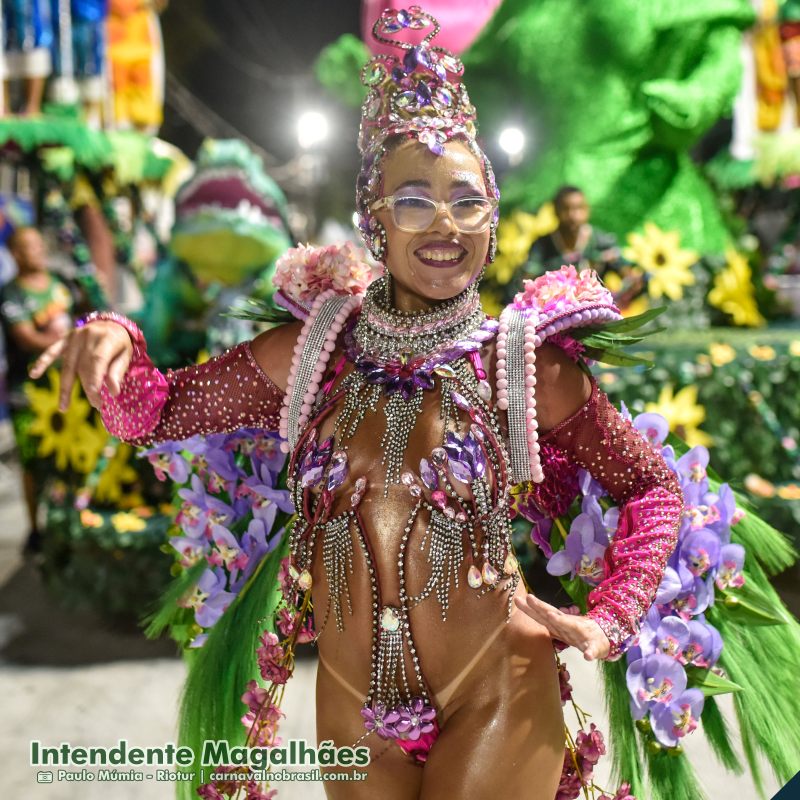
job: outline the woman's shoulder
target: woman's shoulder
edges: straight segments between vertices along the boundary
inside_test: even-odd
[[[280,388],[285,392],[296,344],[303,327],[303,322],[299,320],[292,321],[272,328],[258,335],[251,343],[251,349],[254,357],[261,370]]]

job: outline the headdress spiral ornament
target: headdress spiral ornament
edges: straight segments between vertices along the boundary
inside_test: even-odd
[[[407,133],[415,137],[437,154],[443,153],[443,143],[459,133],[475,138],[475,108],[471,103],[465,86],[459,79],[464,70],[462,62],[453,54],[443,48],[429,45],[441,30],[437,20],[417,6],[406,9],[384,11],[372,28],[373,36],[380,42],[394,46],[404,51],[404,56],[377,55],[363,67],[361,78],[368,91],[362,110],[359,146],[362,153],[366,153],[391,136]],[[391,36],[405,29],[418,30],[430,29],[421,42],[415,45],[396,39]]]
[[[387,140],[397,137],[413,138],[425,145],[436,155],[441,155],[448,140],[460,137],[482,164],[487,191],[494,197],[500,198],[490,163],[476,141],[476,110],[461,79],[465,68],[459,58],[444,48],[430,45],[441,29],[437,20],[415,4],[407,9],[385,10],[374,25],[371,33],[378,41],[396,47],[403,53],[402,57],[391,55],[376,55],[362,68],[361,79],[369,91],[363,103],[358,145],[363,159],[357,183],[357,206],[362,237],[376,259],[382,262],[386,248],[386,231],[368,207],[379,197],[381,180],[380,161],[385,153]],[[420,43],[412,44],[393,37],[405,29],[427,32]],[[496,227],[499,213],[496,209],[491,228],[491,239],[487,263],[493,260],[496,248]]]

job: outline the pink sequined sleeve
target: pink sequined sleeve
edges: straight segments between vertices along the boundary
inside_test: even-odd
[[[245,342],[204,363],[162,373],[153,365],[141,344],[135,343],[133,359],[118,396],[113,398],[104,386],[101,416],[110,434],[136,445],[145,445],[168,440],[183,440],[193,435],[225,432],[248,426],[277,431],[280,409],[284,394],[261,369],[254,358],[249,342]]]
[[[623,643],[638,631],[640,623],[653,602],[668,559],[675,548],[683,510],[683,496],[678,478],[669,468],[658,449],[651,445],[633,425],[618,412],[593,378],[590,399],[576,412],[540,438],[545,476],[550,472],[563,473],[565,464],[572,469],[583,467],[604,487],[620,508],[618,527],[605,556],[605,577],[588,595],[589,616],[599,624],[611,642],[610,658],[619,657]],[[563,513],[563,502],[553,502],[553,486],[547,491],[548,477],[538,492],[546,511]],[[577,488],[573,483],[570,493],[574,498]],[[548,508],[547,499],[558,508]]]

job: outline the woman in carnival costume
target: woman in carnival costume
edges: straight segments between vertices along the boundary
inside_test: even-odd
[[[479,277],[494,255],[499,196],[490,164],[476,141],[475,118],[457,57],[431,44],[439,29],[434,18],[415,7],[384,13],[372,29],[376,38],[401,50],[401,57],[380,55],[365,66],[357,204],[364,241],[386,272],[367,286],[368,269],[348,250],[293,250],[277,270],[278,300],[295,318],[198,366],[161,374],[150,364],[142,335],[130,321],[111,313],[94,313],[36,363],[34,374],[63,357],[62,404],[77,373],[112,433],[135,444],[167,443],[150,451],[156,466],[186,481],[179,451],[194,448],[214,489],[193,478],[178,522],[186,535],[174,541],[186,568],[165,603],[162,624],[176,604],[194,607],[197,625],[183,702],[180,742],[200,748],[204,739],[226,739],[255,749],[277,747],[278,705],[300,641],[318,642],[317,737],[338,747],[366,744],[372,753],[364,783],[326,782],[329,798],[489,797],[501,793],[539,800],[575,797],[583,790],[608,798],[592,781],[593,766],[605,749],[601,734],[578,713],[582,731],[572,738],[561,711],[572,692],[553,645],[577,647],[587,660],[603,660],[617,771],[625,780],[615,797],[629,798],[643,787],[639,754],[648,759],[653,797],[698,798],[690,775],[677,745],[719,691],[754,690],[742,728],[748,759],[761,747],[788,777],[799,733],[770,730],[769,715],[794,712],[799,700],[779,685],[781,670],[797,669],[799,630],[770,589],[761,566],[732,541],[732,527],[751,545],[757,532],[766,567],[777,571],[794,557],[779,535],[738,511],[733,493],[706,470],[707,456],[695,449],[678,458],[659,419],[631,419],[615,410],[586,367],[585,358],[635,364],[618,349],[641,338],[630,333],[654,315],[625,321],[595,273],[566,267],[529,282],[496,321],[483,314],[478,293]],[[534,522],[532,534],[584,613],[556,609],[526,590],[512,543],[511,519],[519,514]],[[704,619],[714,588],[731,592],[748,574],[759,594],[748,606],[762,613],[761,627],[720,620],[735,636],[723,674],[721,634]],[[257,778],[207,783],[196,790],[201,797],[272,797]],[[705,726],[715,750],[732,769],[737,766],[718,709]],[[243,430],[215,449],[188,437]],[[289,455],[284,471],[290,505],[277,485],[283,461],[272,442]],[[394,37],[407,27],[424,39],[414,47]],[[778,670],[766,647],[778,648],[786,663]],[[779,636],[757,638],[777,625]]]

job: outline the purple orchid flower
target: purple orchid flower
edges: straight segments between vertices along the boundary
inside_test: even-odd
[[[211,537],[216,547],[208,556],[209,563],[215,566],[223,566],[230,572],[242,570],[248,564],[248,557],[243,551],[238,540],[228,529],[220,525],[211,525]]]
[[[590,495],[584,497],[581,505],[582,511],[590,517],[595,527],[595,540],[604,547],[608,545],[613,538],[618,528],[620,511],[617,506],[611,506],[607,511],[603,512],[601,505],[596,497]]]
[[[708,572],[716,569],[719,560],[721,547],[719,537],[713,532],[705,528],[691,531],[687,534],[679,546],[679,557],[691,574],[697,578],[705,576]]]
[[[659,705],[652,710],[651,715],[652,730],[657,740],[662,744],[668,747],[675,747],[682,738],[696,729],[704,704],[704,695],[700,689],[686,689],[668,704]]]
[[[689,639],[685,644],[678,660],[685,665],[691,665],[703,668],[709,668],[715,665],[722,651],[723,645],[722,638],[717,629],[704,620],[692,619],[687,623],[689,631]]]
[[[631,698],[631,711],[634,719],[641,719],[652,709],[660,705],[668,705],[686,689],[687,677],[682,665],[672,657],[659,653],[655,653],[635,661],[629,665],[626,674],[626,682]]]
[[[454,478],[462,483],[469,484],[486,474],[486,458],[480,444],[473,434],[469,431],[462,439],[457,434],[447,431],[444,449],[448,456],[448,464],[450,471]]]
[[[188,479],[190,471],[190,465],[180,453],[184,448],[183,443],[169,441],[160,444],[139,454],[139,457],[146,457],[152,466],[159,481],[165,481],[168,475],[173,482],[180,484],[185,483]]]
[[[381,739],[395,739],[399,737],[395,726],[400,719],[400,715],[396,709],[386,709],[385,705],[379,703],[374,704],[372,708],[367,707],[363,707],[360,712],[366,729],[371,732],[374,731]]]
[[[578,484],[581,492],[585,497],[592,497],[597,499],[607,495],[607,492],[599,482],[595,480],[589,471],[582,468],[577,469]]]
[[[422,697],[414,697],[408,706],[400,706],[398,710],[400,718],[394,726],[401,739],[415,741],[419,740],[422,735],[433,732],[435,726],[436,712]]]
[[[283,528],[276,531],[271,538],[267,539],[270,529],[262,519],[251,519],[247,530],[242,537],[241,544],[241,550],[246,555],[247,561],[239,575],[232,574],[230,588],[234,593],[238,593],[266,555],[276,547],[280,539]]]
[[[673,567],[667,566],[664,572],[655,597],[654,603],[658,605],[666,605],[677,597],[680,593],[683,587],[683,583],[678,573]]]
[[[637,415],[632,421],[633,426],[642,433],[647,441],[652,445],[662,445],[669,433],[669,425],[666,419],[662,415],[650,412]]]
[[[169,540],[170,544],[182,557],[179,564],[187,568],[192,566],[202,559],[209,550],[209,544],[207,539],[203,538],[199,539],[190,537],[171,537]]]
[[[207,569],[201,576],[197,583],[193,592],[186,600],[186,606],[194,609],[196,623],[204,628],[210,628],[217,622],[235,597],[234,594],[225,590],[226,580],[225,573],[220,569]]]
[[[708,486],[707,473],[707,469],[709,462],[709,452],[704,446],[699,445],[692,448],[679,458],[677,462],[678,472],[682,481],[687,480],[692,483],[701,484],[705,492]]]
[[[708,584],[705,580],[692,576],[692,580],[687,584],[684,580],[681,592],[668,604],[666,608],[675,612],[683,619],[687,621],[705,611],[714,600]]]
[[[233,508],[225,503],[209,495],[199,475],[192,475],[190,488],[179,489],[178,494],[184,501],[183,507],[177,516],[176,521],[187,535],[196,538],[203,537],[211,524],[217,524],[229,527],[236,516]]]
[[[676,616],[667,616],[659,621],[658,626],[654,629],[648,625],[643,625],[639,639],[639,646],[643,657],[658,653],[678,659],[690,638],[690,631],[687,622]]]
[[[603,579],[605,573],[604,562],[605,547],[596,541],[596,531],[594,522],[588,514],[581,513],[573,521],[563,549],[553,554],[547,564],[546,569],[549,574],[558,576],[570,573],[571,578],[578,576],[586,582],[595,585]]]
[[[729,588],[739,588],[744,584],[745,579],[742,573],[745,557],[745,550],[743,546],[734,543],[724,545],[720,550],[717,573],[715,581],[717,588],[723,590]]]

